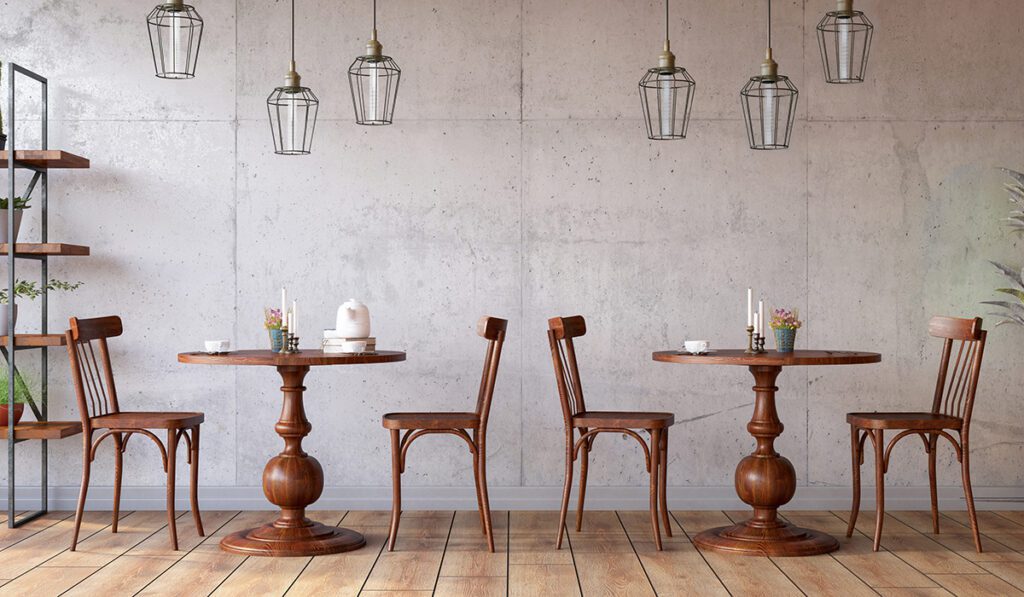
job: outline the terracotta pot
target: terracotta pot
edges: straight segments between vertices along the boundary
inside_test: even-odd
[[[8,405],[0,405],[0,427],[6,427],[8,424],[9,410]],[[14,405],[14,422],[15,424],[19,423],[23,415],[24,409],[24,404],[19,403]]]
[[[7,209],[0,209],[0,243],[8,243],[8,231],[7,227],[9,214]],[[16,209],[14,212],[14,237],[16,242],[18,237],[23,216],[25,209]]]

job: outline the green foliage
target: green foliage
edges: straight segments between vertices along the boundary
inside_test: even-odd
[[[1004,311],[992,314],[1003,318],[996,326],[1007,323],[1019,325],[1024,327],[1024,269],[1018,270],[1007,265],[995,262],[990,262],[1002,275],[1010,281],[1013,287],[998,288],[994,291],[1008,296],[1011,300],[982,301],[986,304],[1000,307]],[[1004,168],[1003,169],[1014,181],[1004,185],[1007,191],[1009,200],[1012,204],[1010,216],[1004,220],[1012,231],[1019,234],[1024,234],[1024,174]]]
[[[31,198],[26,199],[21,197],[15,197],[14,202],[14,209],[27,209],[31,206],[27,205]],[[5,197],[0,197],[0,209],[5,210],[9,208],[9,198]]]
[[[14,289],[14,296],[31,300],[38,298],[42,294],[43,289],[39,287],[37,283],[33,281],[17,280]],[[71,283],[58,280],[52,280],[47,284],[46,289],[54,291],[73,291],[79,288],[82,284],[82,282]],[[0,304],[7,304],[9,300],[7,288],[0,290]]]
[[[31,393],[20,372],[16,368],[15,373],[15,391],[14,402],[17,404],[24,404],[32,400]],[[8,405],[8,363],[5,361],[0,362],[0,405]]]

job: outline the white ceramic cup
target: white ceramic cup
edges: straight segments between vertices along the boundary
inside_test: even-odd
[[[684,343],[685,350],[692,354],[698,354],[707,352],[709,348],[710,344],[708,341],[702,340],[686,340]]]
[[[230,340],[207,340],[204,344],[207,353],[219,353],[228,352],[230,348]]]
[[[366,351],[367,341],[363,340],[349,340],[342,343],[342,351],[345,353],[361,353]]]

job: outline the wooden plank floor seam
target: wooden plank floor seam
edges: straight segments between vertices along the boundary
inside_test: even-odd
[[[74,522],[70,513],[56,512],[18,529],[0,529],[0,596],[99,595],[277,595],[454,596],[527,595],[714,595],[742,597],[758,595],[882,595],[1024,595],[1024,512],[983,512],[978,515],[985,552],[976,554],[964,512],[942,512],[940,535],[932,535],[929,512],[897,511],[888,513],[880,552],[871,551],[874,512],[862,511],[852,539],[845,538],[847,511],[782,512],[795,525],[822,529],[840,539],[840,551],[809,558],[758,558],[703,552],[691,544],[694,532],[744,516],[742,512],[670,511],[673,538],[663,534],[665,551],[656,551],[646,511],[587,511],[581,532],[566,524],[562,551],[553,549],[557,512],[493,512],[496,553],[487,552],[476,511],[404,512],[397,552],[385,551],[389,512],[339,511],[331,519],[366,533],[369,551],[309,558],[277,559],[227,554],[219,550],[220,536],[273,515],[265,512],[211,512],[207,537],[197,537],[188,512],[178,515],[181,552],[172,552],[166,544],[167,525],[164,513],[135,511],[122,513],[119,534],[110,533],[110,512],[86,512],[78,552],[67,551]]]

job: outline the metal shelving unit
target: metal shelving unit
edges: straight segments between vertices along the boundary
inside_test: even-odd
[[[8,445],[8,526],[13,529],[46,513],[48,505],[48,440],[69,437],[81,433],[81,424],[76,421],[49,421],[47,408],[48,396],[48,348],[65,345],[63,334],[48,334],[48,259],[53,256],[89,255],[89,247],[60,243],[50,243],[48,239],[48,170],[59,168],[89,168],[89,160],[67,152],[48,149],[48,98],[47,79],[14,63],[8,63],[8,107],[7,112],[9,149],[0,153],[0,161],[6,160],[8,175],[8,194],[11,208],[16,195],[16,175],[18,168],[32,172],[32,177],[21,197],[28,199],[38,186],[39,192],[41,239],[39,243],[15,243],[12,250],[9,244],[0,244],[0,254],[6,255],[8,271],[7,288],[14,289],[16,281],[16,264],[21,258],[40,261],[40,284],[41,334],[17,334],[15,316],[16,298],[10,290],[7,311],[9,326],[9,336],[0,336],[0,350],[7,360],[8,372],[7,394],[9,409],[8,425],[0,430],[0,439],[6,438]],[[41,441],[40,462],[41,478],[40,509],[16,518],[16,445],[31,440]],[[41,85],[40,149],[17,150],[16,124],[17,118],[15,90],[18,74]],[[41,351],[40,390],[38,400],[29,399],[29,405],[37,421],[14,423],[16,356],[19,350],[35,349]],[[9,239],[14,239],[14,209],[9,209],[6,223]]]

